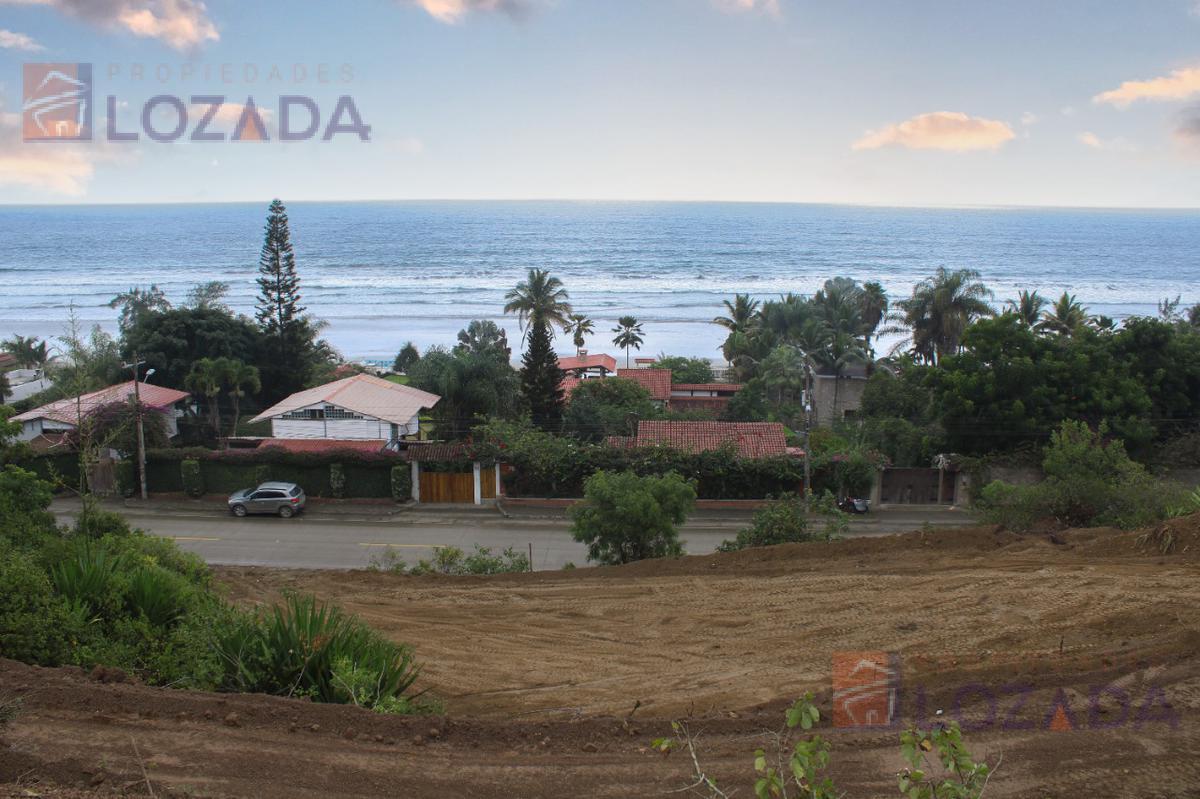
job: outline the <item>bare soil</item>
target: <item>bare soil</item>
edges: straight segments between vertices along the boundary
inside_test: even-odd
[[[268,604],[286,590],[311,591],[360,615],[389,636],[413,644],[425,665],[420,684],[446,702],[446,717],[404,718],[266,696],[220,695],[145,687],[112,673],[36,668],[0,660],[0,693],[23,697],[23,711],[0,736],[0,797],[118,794],[169,796],[664,797],[694,781],[688,753],[656,754],[648,742],[669,732],[670,719],[688,719],[701,761],[721,785],[751,796],[753,749],[767,744],[791,699],[812,690],[827,717],[831,706],[831,658],[836,651],[896,651],[902,662],[900,713],[905,724],[941,709],[980,727],[966,734],[974,755],[999,765],[987,797],[1200,797],[1200,516],[1195,516],[1166,524],[1151,542],[1113,530],[1070,530],[1024,536],[982,527],[653,561],[628,566],[481,578],[399,577],[385,574],[230,568],[217,572],[235,602]],[[902,767],[895,729],[831,727],[826,717],[818,731],[833,743],[831,775],[848,797],[896,796],[894,774]],[[1071,712],[1063,719],[1046,729],[1059,703]],[[1097,685],[1113,688],[1092,702]],[[1157,544],[1173,538],[1170,553]]]

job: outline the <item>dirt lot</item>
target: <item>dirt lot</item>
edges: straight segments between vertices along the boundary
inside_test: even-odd
[[[751,796],[753,754],[794,696],[812,689],[826,714],[831,709],[831,656],[841,650],[886,650],[900,655],[900,716],[906,722],[941,709],[981,726],[967,735],[974,754],[1000,764],[987,797],[1198,797],[1200,789],[1200,516],[1171,523],[1176,549],[1166,556],[1129,534],[1098,530],[1020,536],[981,527],[641,563],[626,567],[481,578],[409,578],[378,574],[225,569],[219,573],[236,602],[270,602],[286,589],[310,590],[359,614],[390,636],[414,644],[425,667],[421,684],[447,701],[447,718],[406,719],[262,696],[218,696],[106,681],[68,669],[40,670],[0,660],[0,691],[24,696],[24,707],[0,750],[0,796],[67,796],[100,793],[297,797],[356,796],[662,797],[690,783],[691,763],[684,752],[662,757],[647,746],[675,718],[690,718],[702,760],[720,783]],[[896,730],[830,727],[825,719],[821,730],[833,743],[832,775],[848,797],[895,796]]]

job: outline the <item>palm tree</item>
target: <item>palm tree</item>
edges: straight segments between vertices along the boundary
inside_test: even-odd
[[[565,332],[571,333],[573,337],[573,342],[577,350],[582,350],[586,343],[586,337],[594,333],[594,322],[584,314],[571,314],[568,318],[567,325],[565,328]]]
[[[1042,321],[1037,325],[1040,332],[1061,336],[1071,336],[1079,329],[1086,325],[1088,321],[1088,310],[1076,300],[1075,296],[1064,291],[1061,297],[1055,302],[1051,308],[1043,313]]]
[[[874,351],[870,344],[880,325],[886,316],[889,308],[889,300],[886,291],[879,282],[870,281],[863,284],[859,299],[859,308],[862,322],[866,348],[869,356],[873,358]]]
[[[771,351],[762,363],[762,378],[767,389],[774,391],[776,409],[782,409],[786,399],[794,400],[801,396],[807,385],[807,377],[810,365],[807,355],[797,347],[790,345],[780,345]]]
[[[26,337],[15,335],[12,339],[4,341],[0,346],[3,350],[13,356],[20,367],[43,369],[49,357],[49,348],[48,343],[32,336]]]
[[[258,368],[238,360],[230,360],[225,377],[228,383],[234,418],[231,434],[236,435],[240,416],[240,400],[248,394],[255,394],[262,390],[260,373]]]
[[[223,358],[203,358],[195,362],[184,381],[185,388],[194,394],[201,394],[205,396],[211,424],[215,432],[220,436],[219,396],[226,382],[229,371],[229,359]]]
[[[978,318],[993,315],[993,310],[987,301],[994,295],[980,280],[980,274],[976,270],[964,269],[950,271],[941,266],[934,276],[920,282],[915,286],[911,297],[897,302],[899,320],[911,330],[913,355],[926,362],[935,364],[945,356],[957,353],[961,347],[961,339],[967,327]]]
[[[752,299],[749,294],[736,294],[732,303],[728,300],[722,301],[728,315],[714,318],[713,323],[721,326],[734,333],[739,332],[746,332],[750,327],[759,307],[759,301]]]
[[[630,348],[639,350],[644,342],[642,335],[643,331],[640,323],[636,317],[628,315],[618,318],[617,325],[612,330],[616,335],[613,340],[614,345],[625,350],[627,359],[627,369],[630,364]]]
[[[567,329],[568,323],[568,316],[571,312],[568,293],[559,279],[554,277],[546,270],[530,269],[525,280],[519,282],[515,288],[508,291],[505,296],[507,302],[503,309],[505,313],[517,313],[522,331],[527,330],[527,324],[547,323],[552,329],[554,325]]]
[[[1007,309],[1016,315],[1019,322],[1025,327],[1031,329],[1036,327],[1048,302],[1038,291],[1021,290],[1016,299],[1011,299],[1006,302]]]

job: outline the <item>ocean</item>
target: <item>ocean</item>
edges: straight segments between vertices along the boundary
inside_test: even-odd
[[[1022,289],[1037,289],[1050,298],[1069,290],[1095,313],[1116,317],[1155,313],[1158,300],[1181,293],[1188,304],[1200,301],[1200,212],[1048,209],[916,209],[790,204],[577,202],[413,201],[409,202],[293,203],[287,208],[307,312],[328,323],[323,335],[349,359],[390,359],[404,342],[450,345],[469,319],[488,318],[506,325],[511,343],[520,341],[515,320],[502,316],[503,295],[532,267],[547,268],[563,280],[576,310],[589,314],[598,323],[588,349],[616,353],[609,331],[619,315],[631,314],[642,320],[646,341],[641,354],[664,353],[718,358],[723,331],[711,323],[726,298],[743,291],[765,300],[787,292],[812,293],[830,276],[880,281],[894,299],[907,296],[913,285],[939,266],[978,269],[1000,303]],[[195,283],[218,279],[231,285],[229,304],[238,312],[253,313],[256,270],[267,203],[98,206],[0,206],[0,339],[16,333],[51,338],[61,335],[70,303],[84,321],[114,331],[116,314],[106,303],[121,290],[156,283],[177,303]],[[568,338],[559,334],[558,350],[572,351]]]

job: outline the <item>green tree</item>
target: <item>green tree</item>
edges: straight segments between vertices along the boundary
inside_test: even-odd
[[[581,349],[585,347],[586,343],[586,338],[594,333],[594,321],[584,314],[576,313],[569,315],[565,332],[571,333],[573,343],[577,349]]]
[[[1006,301],[1006,306],[1010,313],[1014,313],[1023,326],[1032,329],[1037,327],[1041,319],[1044,310],[1049,302],[1035,290],[1021,290],[1016,298]]]
[[[627,363],[627,369],[630,365],[630,348],[639,350],[644,342],[642,326],[635,316],[628,315],[620,317],[617,321],[617,326],[610,331],[616,334],[613,340],[614,345],[625,350]]]
[[[192,308],[207,309],[228,310],[225,300],[228,294],[230,287],[228,283],[213,280],[194,285],[188,292],[186,306]]]
[[[559,365],[558,358],[552,347],[552,335],[549,322],[539,316],[534,316],[528,328],[528,345],[523,357],[520,375],[521,389],[535,425],[544,430],[557,429],[561,422],[564,404],[564,395],[562,385],[564,374]]]
[[[161,313],[171,309],[171,304],[162,290],[156,285],[152,284],[148,289],[133,287],[110,300],[109,307],[115,309],[119,309],[119,316],[118,320],[119,330],[123,332],[136,324],[143,319],[154,314]]]
[[[1088,309],[1079,303],[1073,295],[1066,292],[1047,310],[1043,312],[1042,318],[1037,327],[1040,332],[1062,336],[1069,336],[1073,335],[1087,324],[1089,318]]]
[[[289,222],[285,206],[276,198],[270,205],[264,235],[264,243],[260,254],[256,319],[264,335],[264,354],[259,363],[268,399],[275,399],[293,393],[307,385],[322,355],[316,341],[317,330],[304,313],[306,309],[301,304],[300,282],[290,237]]]
[[[521,327],[526,335],[531,335],[531,331],[540,320],[550,326],[558,326],[566,330],[569,323],[568,318],[572,311],[569,302],[569,295],[561,281],[546,270],[530,269],[525,280],[519,282],[516,287],[508,291],[505,296],[504,314],[516,313]],[[553,329],[548,329],[549,336],[553,338]]]
[[[457,336],[458,343],[455,348],[455,353],[463,353],[491,357],[508,364],[511,358],[511,350],[507,341],[506,332],[494,322],[490,320],[473,320]]]
[[[232,435],[237,435],[240,418],[240,401],[248,395],[257,394],[262,388],[259,368],[235,359],[229,359],[226,377],[233,415],[233,421],[231,431]]]
[[[863,284],[859,299],[859,311],[862,322],[862,329],[866,347],[873,357],[871,342],[888,313],[890,301],[885,289],[879,282],[869,281]]]
[[[452,352],[436,347],[430,349],[409,370],[410,385],[442,397],[430,412],[438,437],[461,438],[469,435],[474,427],[487,419],[510,419],[517,416],[519,409],[519,384],[517,374],[501,352],[485,348],[474,353],[469,347],[460,345]]]
[[[226,309],[213,307],[201,308],[176,308],[144,318],[123,335],[121,351],[127,359],[136,351],[156,372],[155,381],[170,388],[185,389],[185,381],[195,363],[203,359],[228,358],[259,367],[264,385],[270,368],[266,359],[268,349],[263,332],[248,318],[234,315]]]
[[[202,358],[196,362],[184,381],[185,389],[196,395],[202,395],[205,399],[211,427],[217,435],[221,434],[219,399],[222,392],[229,381],[232,362],[226,358]]]
[[[938,269],[934,276],[918,283],[914,288],[910,298],[898,301],[899,319],[911,332],[912,351],[915,356],[928,363],[936,363],[946,356],[957,353],[961,345],[963,335],[974,320],[992,315],[993,311],[988,302],[993,293],[980,281],[980,274],[974,270],[948,270],[943,267]]]
[[[33,336],[27,337],[16,335],[0,344],[0,349],[14,357],[19,367],[33,369],[44,369],[49,359],[49,344]]]
[[[642,386],[634,381],[621,378],[583,380],[573,391],[564,416],[564,431],[582,440],[599,441],[608,436],[633,434],[636,420],[654,418],[658,413],[648,391]]]
[[[659,477],[640,477],[632,472],[612,472],[598,471],[586,481],[583,502],[571,507],[574,540],[587,545],[589,561],[606,565],[621,564],[649,558],[679,556],[683,551],[677,530],[695,505],[696,493],[691,483],[674,473]]]
[[[691,357],[675,356],[669,356],[660,354],[655,363],[655,368],[671,370],[672,376],[672,383],[687,383],[698,384],[711,383],[715,380],[711,362],[707,359]]]
[[[398,373],[405,374],[419,361],[420,356],[416,346],[411,341],[406,343],[400,350],[395,359],[393,365],[393,371]]]
[[[11,392],[11,388],[9,380],[6,373],[0,372],[0,405],[4,405],[8,396]]]

